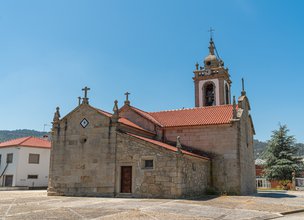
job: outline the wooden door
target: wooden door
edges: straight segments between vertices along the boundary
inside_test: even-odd
[[[6,175],[5,178],[5,182],[4,186],[8,187],[12,186],[13,180],[13,175]]]
[[[121,193],[130,193],[132,192],[131,188],[132,190],[132,166],[122,166],[121,169]]]

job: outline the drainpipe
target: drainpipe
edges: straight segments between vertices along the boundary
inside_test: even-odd
[[[0,176],[1,179],[4,174],[7,168],[9,163],[7,163],[3,171]]]

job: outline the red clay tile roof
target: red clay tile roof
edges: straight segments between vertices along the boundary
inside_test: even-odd
[[[153,116],[150,115],[150,113],[144,111],[132,106],[129,107],[132,109],[140,115],[149,120],[155,124],[160,125],[158,126],[162,126],[160,122],[156,120]]]
[[[29,137],[25,137],[11,140],[0,143],[0,148],[15,146],[36,147],[37,148],[51,148],[51,143],[50,141],[35,137],[31,137],[31,136]]]
[[[211,125],[227,124],[231,123],[232,116],[233,112],[233,105],[222,105],[218,106],[200,107],[185,109],[173,110],[154,112],[146,112],[135,107],[131,106],[129,107],[137,113],[148,120],[157,125],[161,127],[173,127],[188,126]],[[139,129],[144,129],[139,126],[135,124],[127,119],[122,119],[121,117],[120,122],[125,124]],[[101,113],[111,118],[112,114],[102,110],[96,109],[96,110]]]
[[[91,108],[94,108],[96,110],[100,113],[108,117],[111,117],[112,115],[112,114],[103,110],[93,107]]]
[[[120,117],[119,120],[119,122],[125,125],[141,130],[151,133],[154,133],[152,132],[147,130],[132,122],[126,118]],[[95,109],[100,113],[108,117],[112,117],[112,114],[103,110],[92,107]]]
[[[157,121],[164,127],[192,126],[199,125],[208,125],[227,124],[231,123],[230,121],[233,115],[233,105],[222,105],[220,106],[200,107],[188,109],[174,110],[155,112],[149,112],[148,114],[154,118]]]
[[[133,134],[129,133],[126,133],[129,135],[145,141],[164,148],[168,150],[176,152],[177,150],[177,148],[171,145],[155,140],[147,138]],[[181,150],[183,154],[199,158],[207,160],[211,160],[207,157],[206,157],[196,154],[183,150]]]
[[[154,133],[152,132],[147,130],[141,127],[136,124],[125,118],[121,118],[123,117],[119,118],[119,122],[125,125],[141,130],[151,133]]]

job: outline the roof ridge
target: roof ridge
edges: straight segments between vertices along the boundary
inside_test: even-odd
[[[160,126],[164,126],[156,119],[155,118],[155,117],[150,114],[151,113],[145,111],[133,106],[129,106],[132,108],[139,114],[145,118],[149,120],[153,123],[156,123]],[[152,120],[145,115],[143,114],[146,114],[150,116],[153,120]]]
[[[102,109],[96,108],[98,110],[109,114],[113,114],[109,112]]]
[[[25,140],[18,144],[20,145],[33,137],[34,136],[28,136]]]
[[[149,114],[164,112],[169,112],[178,111],[189,110],[200,109],[215,108],[230,106],[232,106],[232,104],[227,104],[225,105],[206,106],[199,107],[187,108],[177,109],[165,110],[150,112],[146,112]]]
[[[20,139],[25,139],[17,144],[19,145],[30,139],[32,136],[25,136],[27,137],[22,137],[9,140],[2,142],[3,143],[11,141],[14,141]]]
[[[123,117],[119,117],[119,122],[127,126],[130,126],[137,129],[143,130],[150,133],[154,134],[154,133],[148,130],[137,124],[133,122],[127,118]],[[123,120],[127,120],[125,121],[132,123],[130,124],[134,124],[133,125],[127,124],[123,122]],[[137,126],[137,127],[132,126],[134,125]]]
[[[131,106],[129,107],[135,108],[135,109],[143,112],[149,114],[149,112],[147,112],[134,106],[129,105]]]
[[[105,114],[113,115],[113,114],[104,110],[91,106],[89,107],[91,107],[97,111],[103,114]],[[109,117],[110,116],[108,116],[108,117]],[[107,115],[106,115],[106,116],[107,116]]]
[[[50,148],[50,146],[49,146],[51,142],[50,141],[40,137],[30,136],[25,137],[17,138],[3,142],[0,143],[0,148],[7,147],[15,146],[26,147],[39,147],[46,148],[44,147]]]
[[[175,149],[171,149],[165,148],[172,151],[177,152],[178,148],[177,147],[172,145],[158,140],[145,137],[127,132],[125,133],[128,135],[134,137],[143,141],[153,143],[151,144],[157,145],[161,147],[164,147],[162,145],[169,146]],[[181,152],[188,155],[200,158],[209,160],[209,158],[192,152],[182,149]],[[154,142],[158,142],[159,143],[154,143]],[[151,140],[153,142],[150,142]],[[150,141],[148,141],[149,139]],[[163,144],[161,145],[159,144]]]

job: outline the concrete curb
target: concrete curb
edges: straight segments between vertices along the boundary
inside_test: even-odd
[[[279,214],[285,215],[294,214],[295,213],[304,212],[304,207],[303,209],[299,209],[291,211],[283,212]]]
[[[10,191],[25,190],[29,190],[29,187],[0,187],[0,191]]]

